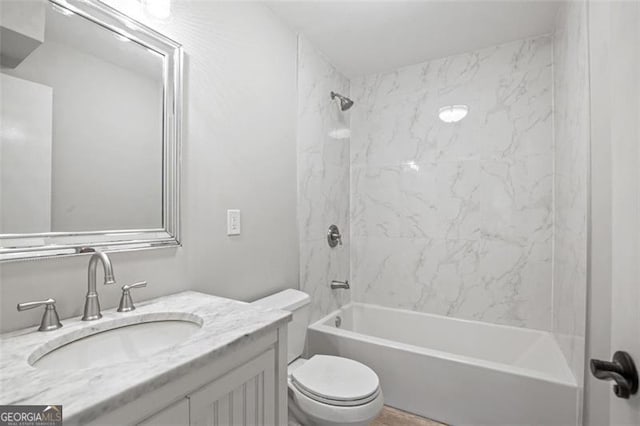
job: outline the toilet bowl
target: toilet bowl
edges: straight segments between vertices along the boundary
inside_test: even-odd
[[[301,424],[327,425],[367,425],[379,414],[382,409],[384,402],[377,375],[368,367],[356,361],[346,358],[323,355],[315,355],[308,360],[300,358],[289,365],[288,374],[289,402],[290,411]]]
[[[341,357],[325,355],[315,355],[307,359],[301,357],[303,352],[309,318],[309,296],[305,293],[295,290],[289,289],[258,300],[253,303],[264,308],[286,310],[292,312],[293,318],[288,327],[288,399],[290,416],[303,425],[334,426],[343,425],[356,426],[368,424],[377,417],[384,405],[384,400],[378,377],[372,369],[357,361]]]

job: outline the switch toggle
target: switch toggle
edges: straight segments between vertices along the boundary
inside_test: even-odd
[[[241,221],[240,210],[234,209],[230,210],[227,210],[227,236],[241,235]]]

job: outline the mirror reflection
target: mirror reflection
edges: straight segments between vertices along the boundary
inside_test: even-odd
[[[147,229],[163,228],[163,56],[143,45],[58,5],[46,2],[42,41],[17,32],[15,37],[3,37],[2,52],[0,119],[2,123],[0,139],[0,234],[12,234]],[[6,24],[3,17],[3,36]]]

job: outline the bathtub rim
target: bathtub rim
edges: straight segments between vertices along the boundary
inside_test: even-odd
[[[555,384],[578,389],[578,384],[565,359],[566,368],[571,380],[567,380],[533,369],[486,360],[405,343],[331,326],[325,324],[345,309],[357,306],[371,307],[377,309],[414,314],[422,316],[433,317],[467,323],[478,323],[479,321],[449,317],[441,315],[433,314],[358,302],[349,302],[309,325],[308,328],[312,330],[338,336],[351,338],[360,342],[373,343],[426,356],[439,358],[456,362],[471,366],[477,366],[499,372],[518,375]],[[489,323],[482,323],[486,325],[518,330],[518,332],[531,332],[548,334],[558,346],[556,339],[551,333],[542,330],[528,329],[513,326]]]

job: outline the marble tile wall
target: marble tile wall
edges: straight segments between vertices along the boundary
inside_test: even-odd
[[[554,112],[555,132],[555,193],[554,246],[553,331],[576,378],[581,384],[583,375],[587,276],[587,182],[589,146],[589,109],[588,50],[586,5],[584,1],[564,2],[558,14],[554,39],[554,84],[555,108]]]
[[[316,320],[336,309],[350,300],[350,292],[343,290],[330,290],[330,280],[344,280],[349,278],[349,205],[350,133],[349,112],[341,112],[337,102],[330,99],[330,92],[334,91],[349,97],[350,81],[338,72],[305,38],[299,37],[298,44],[298,132],[297,138],[298,160],[298,216],[300,240],[300,289],[311,295],[312,320]],[[330,224],[336,224],[342,233],[344,245],[333,248],[328,247],[326,236]]]
[[[389,306],[511,325],[550,330],[552,326],[553,148],[552,85],[553,44],[551,36],[542,36],[410,66],[393,72],[356,78],[351,81],[351,93],[355,103],[351,117],[351,270],[355,300]],[[438,119],[439,106],[465,103],[471,107],[468,117],[456,124],[445,124]]]

